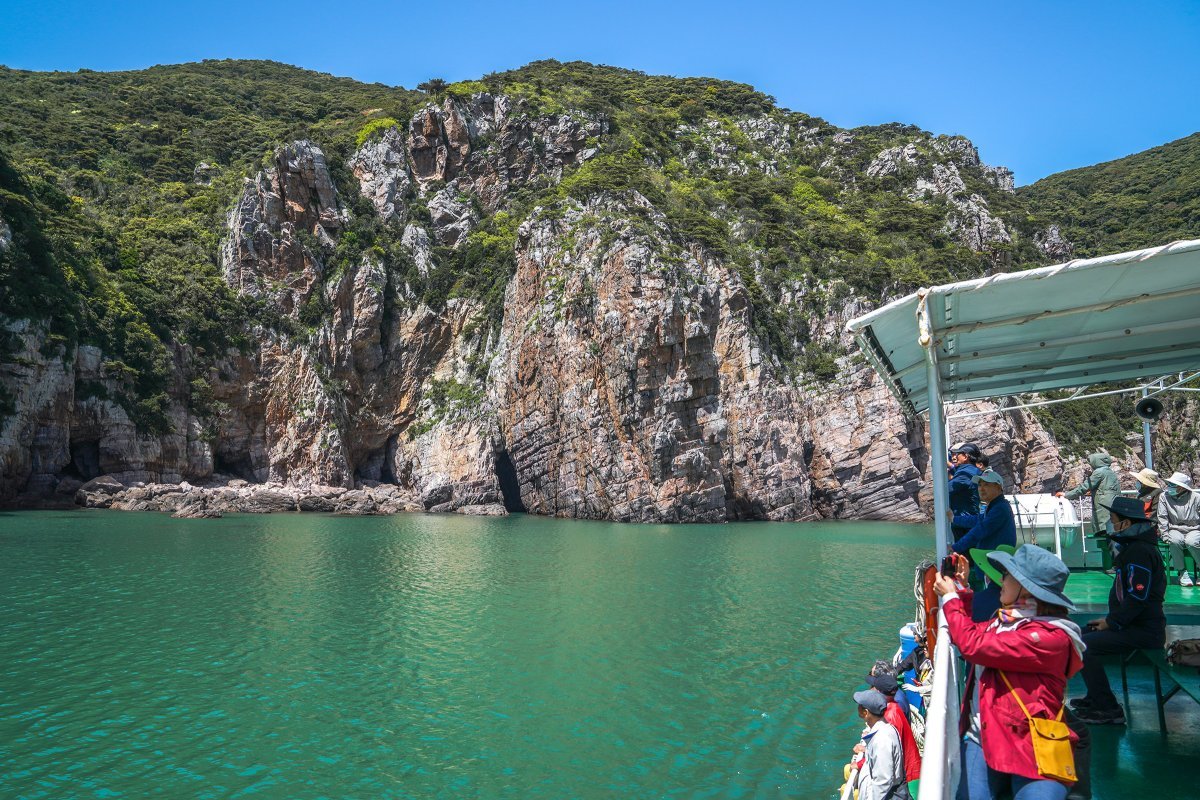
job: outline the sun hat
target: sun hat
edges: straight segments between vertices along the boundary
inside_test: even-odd
[[[1139,483],[1157,489],[1162,487],[1158,481],[1160,477],[1158,472],[1149,468],[1144,468],[1132,475]]]
[[[1036,598],[1050,604],[1063,606],[1072,611],[1076,610],[1075,604],[1062,592],[1071,573],[1063,561],[1052,553],[1033,544],[1024,544],[1013,554],[997,551],[990,552],[986,557],[990,562],[1014,577],[1020,585]]]
[[[1004,484],[1003,478],[996,472],[990,468],[985,470],[979,475],[973,477],[972,481],[977,485],[983,482],[993,483],[1003,488]]]
[[[1191,491],[1195,491],[1190,476],[1180,471],[1175,471],[1170,477],[1165,479],[1169,483]]]
[[[1135,521],[1150,521],[1145,512],[1145,505],[1143,501],[1135,498],[1118,496],[1109,504],[1098,504],[1103,508],[1123,518]]]
[[[869,685],[886,696],[895,695],[899,688],[899,683],[895,676],[891,674],[886,673],[882,674],[868,676],[866,680]]]
[[[855,692],[853,696],[856,703],[864,708],[875,716],[882,716],[886,710],[887,704],[887,699],[881,692],[874,688]]]
[[[1016,546],[1003,544],[997,547],[993,550],[988,550],[980,548],[973,548],[969,550],[971,560],[993,583],[1000,584],[1003,579],[1002,573],[993,566],[987,559],[987,555],[992,552],[1004,552],[1012,555],[1016,550]]]

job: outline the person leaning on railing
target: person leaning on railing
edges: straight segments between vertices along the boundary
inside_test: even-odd
[[[980,499],[987,507],[982,513],[970,514],[948,512],[949,518],[966,532],[953,543],[952,547],[955,552],[973,559],[973,551],[991,551],[1003,545],[1016,546],[1016,528],[1012,508],[1004,494],[1003,478],[994,471],[989,469],[973,477]],[[993,583],[989,583],[979,566],[972,561],[971,586],[978,587],[975,594],[972,613],[975,621],[989,620],[999,606],[1000,587]]]
[[[982,470],[977,464],[982,455],[977,445],[973,443],[958,443],[949,451],[947,464],[949,480],[948,487],[948,502],[950,510],[955,514],[974,515],[979,513],[981,499],[974,479],[981,474]],[[970,526],[959,523],[951,517],[951,529],[954,541],[958,540],[970,530]]]
[[[972,622],[970,615],[972,593],[960,585],[966,570],[958,570],[957,579],[940,575],[933,587],[945,600],[943,608],[951,639],[971,667],[964,692],[960,732],[963,737],[963,779],[958,796],[959,800],[1013,796],[1015,800],[1064,800],[1074,780],[1074,765],[1057,764],[1034,752],[1033,723],[1058,725],[1064,714],[1066,680],[1081,669],[1084,646],[1079,627],[1066,616],[1075,607],[1063,592],[1070,571],[1057,555],[1028,543],[1014,553],[992,552],[986,557],[1003,575],[998,612],[989,622]],[[1068,742],[1077,743],[1077,734],[1063,730],[1058,741],[1071,757]]]
[[[888,701],[883,718],[896,729],[900,739],[906,780],[910,783],[910,794],[913,782],[919,781],[921,769],[921,754],[909,723],[907,700],[902,707],[897,698],[903,698],[903,692],[895,675],[885,673],[868,676],[867,684],[880,692]]]
[[[901,741],[898,731],[885,718],[888,701],[881,692],[874,688],[857,692],[853,696],[858,706],[858,712],[866,727],[862,741],[854,749],[859,756],[858,800],[912,800],[907,784]]]

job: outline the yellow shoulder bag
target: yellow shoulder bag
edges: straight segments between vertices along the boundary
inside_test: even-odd
[[[1029,721],[1033,748],[1039,774],[1043,777],[1070,783],[1077,782],[1069,728],[1062,720],[1064,710],[1061,706],[1056,719],[1035,718],[1031,715],[1003,671],[999,671],[1001,677]]]

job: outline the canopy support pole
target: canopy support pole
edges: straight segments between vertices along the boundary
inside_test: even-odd
[[[949,524],[946,518],[948,507],[948,472],[944,464],[945,455],[947,451],[947,423],[943,408],[936,349],[938,344],[934,337],[927,306],[927,290],[918,292],[920,299],[917,308],[919,342],[925,351],[926,359],[930,449],[929,467],[933,485],[933,512],[938,564],[949,554]]]
[[[934,504],[934,521],[937,551],[939,562],[949,553],[949,526],[945,515],[948,508],[948,472],[944,463],[945,455],[947,451],[946,428],[941,395],[937,382],[938,369],[932,347],[929,347],[927,359],[929,375],[928,393],[929,407],[930,457],[930,469],[932,473]]]
[[[1153,459],[1151,447],[1151,428],[1149,420],[1143,419],[1142,423],[1144,443],[1144,463],[1146,468],[1153,469]],[[1143,386],[1142,391],[1143,398],[1148,397],[1148,389]]]
[[[938,637],[932,657],[934,664],[933,682],[926,718],[926,741],[918,800],[949,800],[956,796],[961,776],[959,741],[957,653],[951,640],[944,610],[944,598],[939,598]],[[948,471],[945,465],[948,435],[948,425],[943,409],[937,353],[938,342],[934,337],[926,303],[928,291],[920,290],[917,310],[919,341],[925,352],[929,422],[930,453],[929,468],[932,474],[937,555],[939,565],[949,552],[949,525],[946,515],[948,507]]]

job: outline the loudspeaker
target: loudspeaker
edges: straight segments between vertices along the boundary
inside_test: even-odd
[[[1135,407],[1135,413],[1142,419],[1153,422],[1157,420],[1162,414],[1164,408],[1162,402],[1155,397],[1148,397],[1140,400]]]

